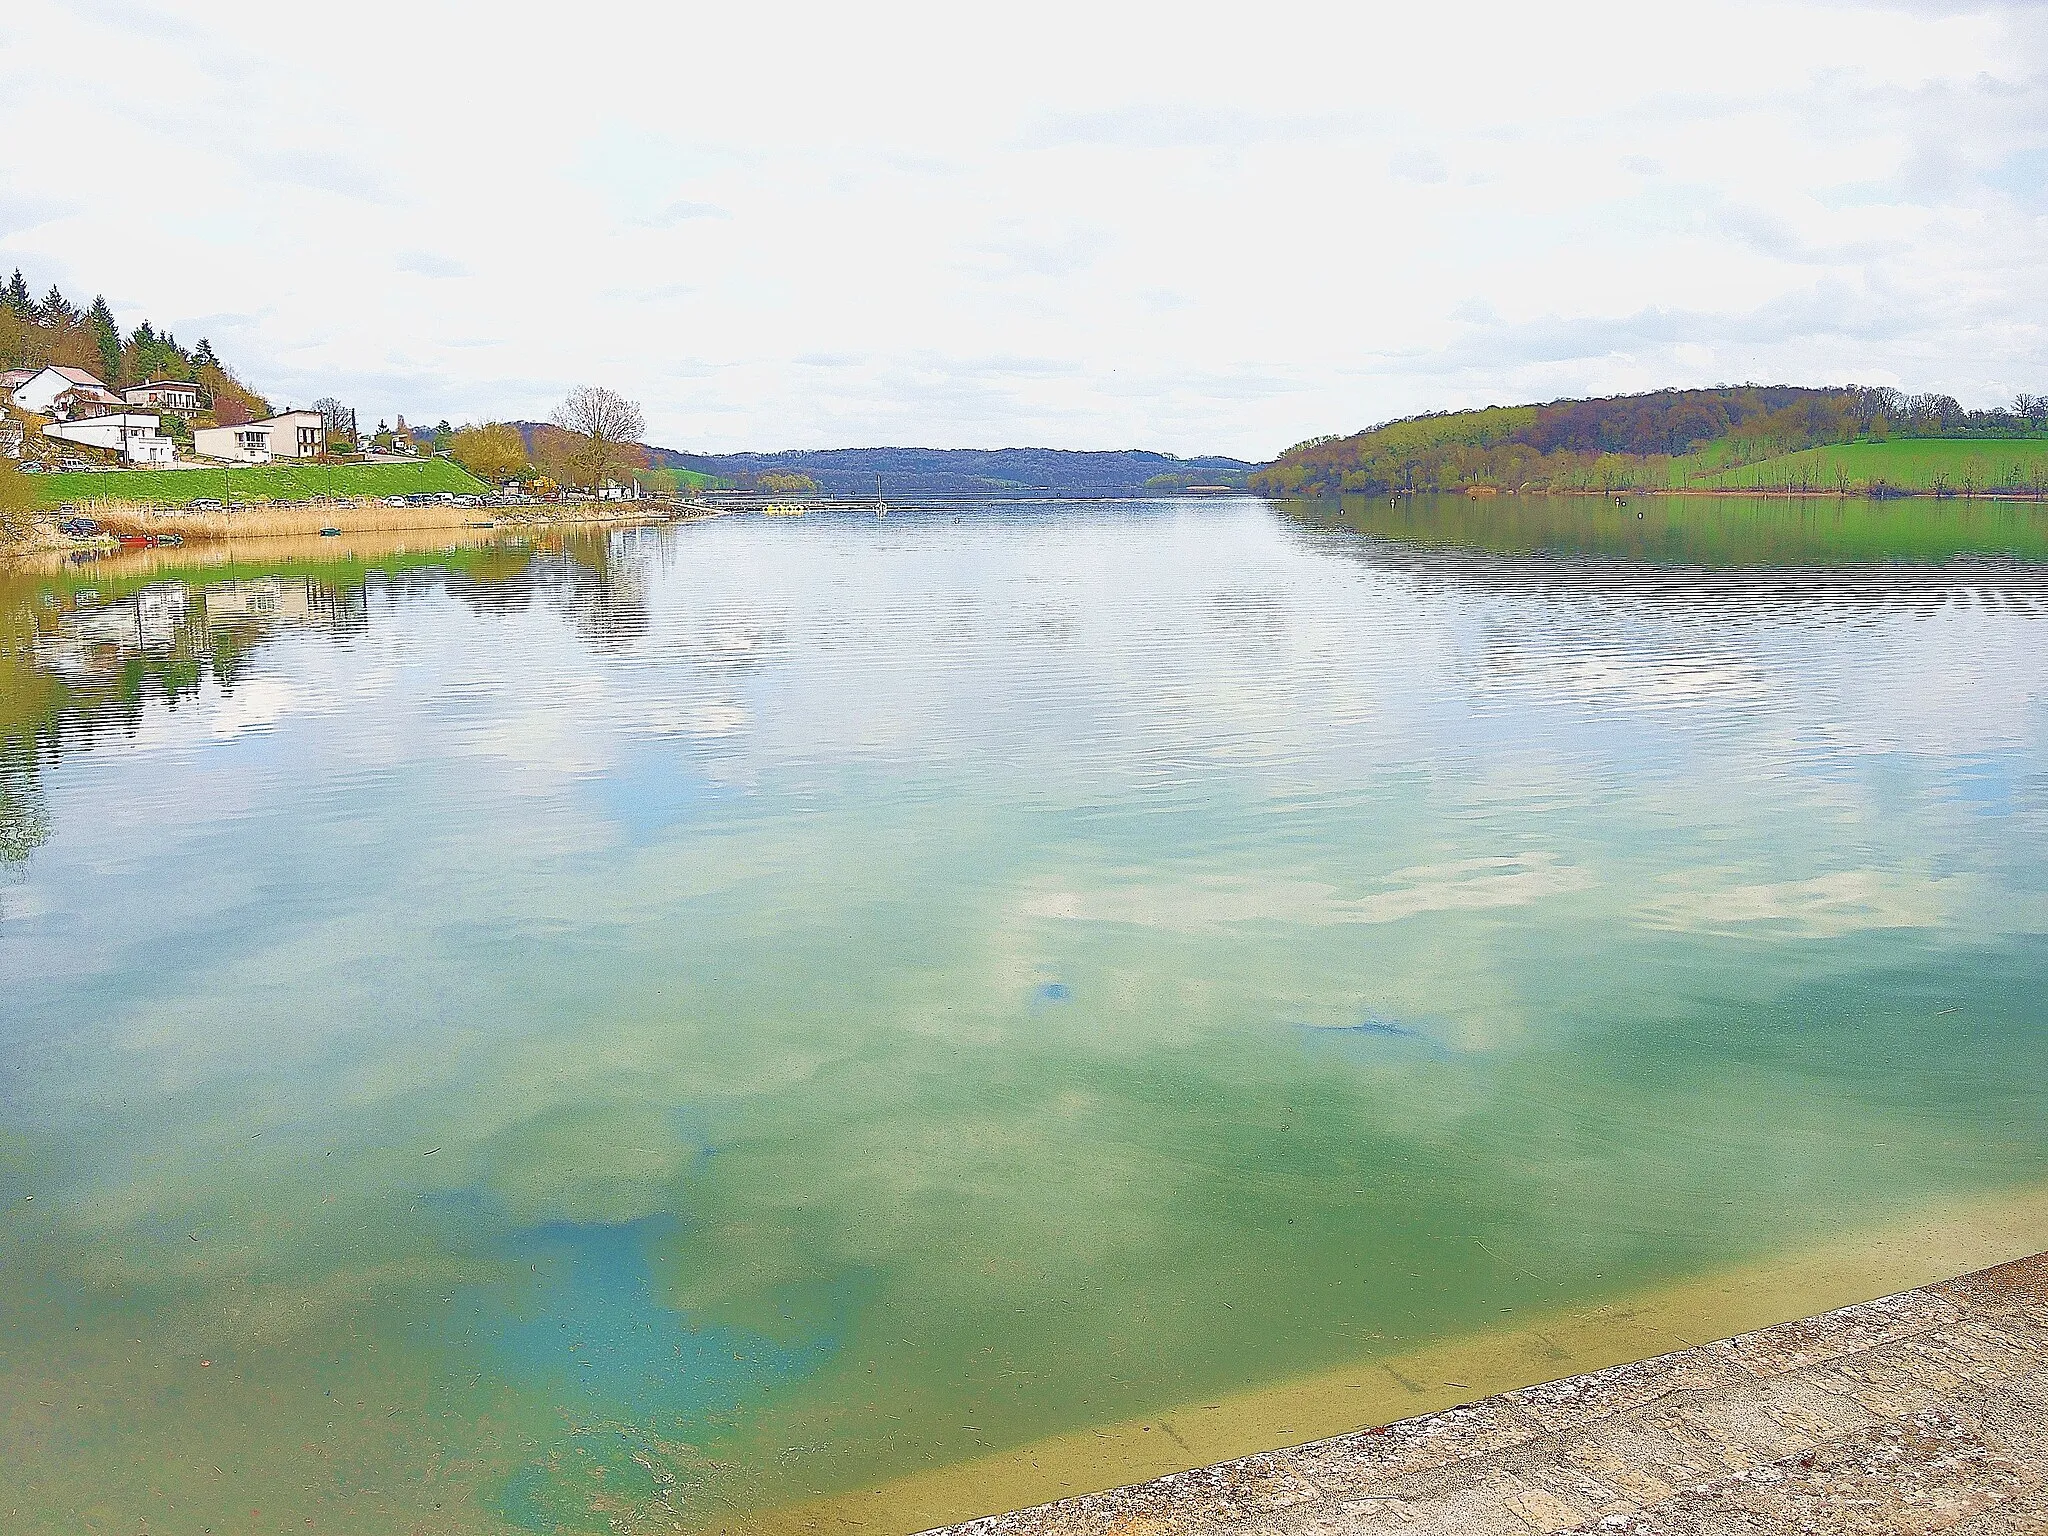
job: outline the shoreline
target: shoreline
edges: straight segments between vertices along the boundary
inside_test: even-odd
[[[1931,1284],[1623,1365],[1533,1385],[1443,1411],[1130,1486],[979,1519],[922,1536],[1087,1536],[1117,1533],[1322,1536],[1400,1530],[1576,1536],[1735,1531],[1836,1536],[1955,1531],[1960,1536],[2015,1536],[2048,1528],[2048,1251]]]
[[[410,533],[486,533],[529,530],[540,531],[580,526],[613,527],[697,521],[724,515],[726,510],[694,503],[642,502],[598,503],[546,503],[506,507],[463,507],[436,503],[394,508],[379,500],[359,499],[280,507],[260,505],[215,511],[157,508],[138,503],[91,503],[65,515],[92,518],[104,531],[99,537],[77,540],[59,532],[57,515],[38,513],[29,540],[12,547],[0,546],[0,558],[19,560],[36,555],[118,550],[120,536],[175,536],[181,543],[160,548],[326,537],[323,529],[336,528],[340,537]]]
[[[1929,501],[1991,502],[2003,505],[2037,504],[2048,508],[2048,493],[2026,492],[1909,490],[1886,486],[1881,492],[1867,486],[1843,488],[1667,487],[1490,489],[1474,490],[1468,487],[1445,491],[1353,491],[1326,497],[1261,497],[1273,500],[1411,499],[1427,496],[1480,500],[1561,497],[1621,499],[1636,497],[1673,497],[1890,502]]]
[[[1188,1404],[1151,1417],[1072,1431],[976,1459],[898,1476],[877,1485],[803,1501],[704,1528],[724,1536],[783,1536],[827,1532],[903,1536],[1096,1493],[1431,1414],[1562,1378],[1609,1370],[1936,1283],[2048,1250],[2048,1185],[1922,1210],[1870,1229],[1835,1235],[1812,1247],[1727,1267],[1594,1305],[1561,1309],[1508,1328],[1478,1331],[1386,1357],[1368,1358],[1206,1403]]]

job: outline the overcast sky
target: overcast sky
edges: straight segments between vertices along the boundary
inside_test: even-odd
[[[202,334],[255,385],[284,402],[338,393],[370,420],[543,416],[572,384],[602,382],[644,402],[653,442],[708,450],[868,445],[1142,447],[1267,458],[1298,439],[1426,410],[1674,384],[1756,381],[1889,383],[1988,404],[2048,388],[2048,12],[2044,4],[1248,4],[818,5],[357,3],[284,9],[119,0],[11,0],[0,49],[10,151],[0,159],[0,265],[195,341]]]

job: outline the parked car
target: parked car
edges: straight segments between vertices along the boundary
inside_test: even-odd
[[[385,504],[390,507],[399,508],[407,507],[412,504],[409,498],[401,495],[385,498]]]
[[[82,539],[97,536],[101,531],[101,525],[91,518],[78,516],[64,518],[58,525],[61,532],[69,537]]]
[[[40,474],[45,472],[44,466],[37,462],[31,461],[22,464],[20,468],[23,473]]]
[[[459,507],[475,507],[481,505],[479,498],[466,495],[453,496],[453,504]]]
[[[223,503],[219,499],[211,498],[199,498],[188,503],[188,509],[196,511],[214,511],[223,510]]]

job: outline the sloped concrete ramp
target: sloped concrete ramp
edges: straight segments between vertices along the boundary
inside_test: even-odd
[[[2048,1532],[2048,1253],[1950,1281],[1677,1353],[1508,1393],[1447,1411],[945,1529],[948,1536],[1525,1536],[1535,1533],[1585,1533],[1589,1536],[1926,1536],[2020,1536]]]

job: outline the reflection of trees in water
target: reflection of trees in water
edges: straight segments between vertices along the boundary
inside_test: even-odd
[[[42,763],[139,730],[153,698],[172,709],[197,696],[208,680],[229,693],[246,677],[260,648],[287,632],[314,632],[342,639],[367,631],[369,580],[401,598],[444,589],[475,614],[519,613],[537,601],[561,613],[588,644],[607,651],[630,645],[648,630],[647,575],[655,544],[628,534],[576,531],[529,544],[491,545],[451,552],[443,563],[365,573],[350,584],[291,574],[207,581],[199,576],[152,581],[109,595],[59,579],[0,584],[0,858],[16,864],[50,834],[39,777]]]
[[[1933,613],[1958,603],[1992,603],[2030,614],[2048,610],[2048,562],[1983,555],[1955,555],[1939,563],[1850,558],[1841,563],[1773,559],[1754,549],[1750,565],[1693,563],[1587,548],[1597,537],[1591,508],[1576,514],[1585,520],[1578,528],[1562,528],[1554,542],[1529,547],[1521,542],[1542,519],[1488,525],[1482,511],[1469,525],[1428,512],[1419,520],[1397,509],[1387,517],[1346,507],[1347,516],[1301,516],[1319,553],[1340,555],[1408,581],[1420,592],[1448,595],[1468,593],[1569,602],[1597,610],[1627,609],[1701,619],[1741,619],[1827,623],[1882,613]],[[1460,545],[1452,531],[1465,526],[1474,542]]]
[[[423,585],[445,584],[450,594],[479,615],[519,612],[538,601],[564,614],[581,637],[600,649],[621,649],[644,635],[650,622],[645,589],[654,544],[628,533],[578,530],[547,536],[534,549],[522,551],[519,563],[480,568],[471,564],[442,573],[419,573]]]
[[[2033,506],[1987,502],[1837,498],[1634,496],[1621,501],[1593,496],[1526,496],[1508,497],[1420,496],[1286,504],[1285,513],[1303,527],[1331,532],[1346,530],[1414,549],[1503,556],[1566,557],[1741,573],[1879,566],[1908,562],[1934,567],[1957,560],[2048,560],[2048,529]]]
[[[341,587],[299,576],[213,582],[157,581],[105,599],[94,588],[27,584],[0,589],[0,811],[0,860],[18,862],[50,835],[39,776],[42,764],[140,730],[149,700],[160,699],[171,709],[196,696],[208,678],[231,693],[258,647],[288,628],[309,627],[340,636],[361,632],[368,620],[363,586]]]
[[[48,838],[50,828],[34,754],[9,750],[0,756],[0,869],[26,861],[31,852]]]

